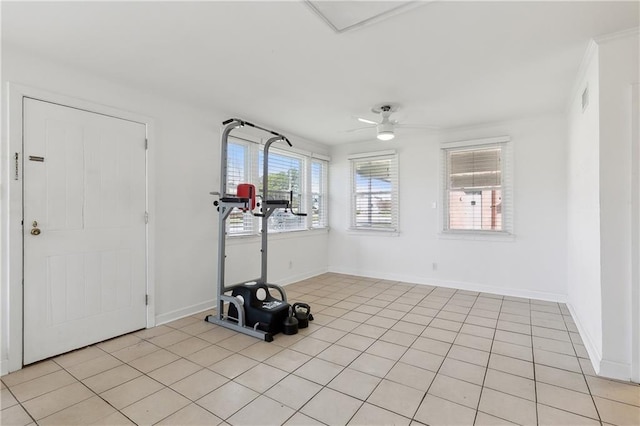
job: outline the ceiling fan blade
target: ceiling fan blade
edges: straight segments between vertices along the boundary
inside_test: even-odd
[[[361,128],[357,128],[345,130],[346,133],[350,133],[359,131],[364,130],[368,130],[373,128],[371,127],[359,127]]]
[[[358,121],[369,124],[376,125],[378,124],[378,122],[364,118],[358,117],[356,117]]]
[[[421,125],[415,124],[396,124],[396,127],[402,128],[413,129],[421,129],[438,130],[441,128],[437,126]]]

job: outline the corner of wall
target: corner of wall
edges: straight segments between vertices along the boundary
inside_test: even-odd
[[[567,302],[567,306],[576,325],[580,335],[584,343],[589,356],[589,359],[597,375],[608,378],[626,381],[631,380],[631,365],[627,363],[621,363],[604,359],[593,338],[586,327],[583,326],[583,323],[572,305]]]
[[[216,299],[211,299],[200,303],[176,310],[169,312],[161,314],[155,316],[155,326],[159,326],[173,321],[205,311],[216,307]]]
[[[632,85],[638,83],[639,65],[640,28],[634,28],[598,38],[599,93],[600,171],[600,206],[602,321],[602,356],[599,375],[624,380],[631,380],[632,347],[638,338],[638,326],[633,321],[633,289],[634,285],[632,272],[634,261],[632,235],[634,231],[632,203],[633,169],[631,158],[634,152],[632,134]],[[625,191],[618,190],[626,187]]]
[[[527,289],[509,288],[487,285],[479,283],[458,281],[431,279],[416,275],[406,274],[368,269],[365,271],[359,268],[337,267],[331,267],[328,272],[335,273],[359,276],[364,276],[377,279],[421,285],[428,285],[475,292],[495,294],[503,296],[516,297],[550,301],[561,303],[566,303],[566,295],[563,294],[528,290]]]
[[[307,279],[329,272],[329,267],[323,267],[315,270],[309,271],[302,273],[290,276],[279,280],[275,280],[274,284],[283,286]]]
[[[598,45],[617,40],[640,35],[640,27],[636,26],[623,30],[612,33],[602,35],[594,38],[592,41]]]
[[[594,57],[598,52],[598,44],[595,40],[591,39],[584,53],[575,78],[573,86],[568,98],[568,102],[566,106],[566,111],[570,112],[574,101],[579,94],[582,88],[582,85],[587,76],[591,63]]]
[[[598,368],[596,371],[598,375],[603,377],[625,381],[631,381],[631,365],[627,363],[621,363],[608,360],[604,359],[600,361],[599,371]]]
[[[584,343],[589,356],[589,358],[596,373],[600,374],[602,355],[599,349],[599,345],[596,344],[593,337],[586,327],[585,328],[575,309],[571,303],[567,303],[567,306],[574,321],[581,337]]]
[[[567,112],[568,149],[567,162],[567,251],[567,305],[583,339],[595,370],[599,372],[602,356],[602,334],[600,248],[601,243],[600,224],[599,184],[599,75],[598,66],[599,50],[595,41],[591,40],[585,52],[571,92]],[[589,87],[589,100],[586,108],[582,106],[582,94],[586,87]]]

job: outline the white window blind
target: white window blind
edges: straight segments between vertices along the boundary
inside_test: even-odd
[[[292,209],[296,212],[305,212],[306,206],[303,194],[305,176],[304,159],[293,154],[285,153],[273,149],[269,152],[268,177],[268,200],[292,200]],[[268,220],[269,231],[289,231],[307,229],[305,217],[292,214],[291,210],[278,209],[271,214]],[[262,189],[263,181],[263,152],[259,152],[259,178],[258,193],[264,194]]]
[[[508,142],[476,145],[471,144],[443,149],[444,191],[444,231],[450,231],[511,232],[511,175],[509,166]]]
[[[328,227],[327,190],[328,159],[321,155],[297,151],[293,152],[271,147],[269,154],[268,198],[272,200],[291,200],[294,212],[307,213],[307,216],[297,216],[292,214],[290,209],[276,209],[268,219],[268,232],[296,231],[317,228],[324,228]],[[229,139],[227,154],[227,195],[236,195],[238,183],[249,183],[255,185],[258,197],[257,202],[261,203],[263,194],[263,145],[246,139],[235,137]],[[261,230],[261,218],[254,216],[249,212],[243,213],[235,208],[227,220],[227,234],[231,236],[258,235]]]
[[[238,141],[229,141],[227,155],[227,195],[237,195],[237,188],[238,184],[251,182],[251,153],[249,143]],[[249,235],[256,232],[256,222],[250,212],[243,213],[240,209],[234,209],[227,220],[226,227],[228,235]]]
[[[352,229],[379,230],[396,232],[398,228],[398,170],[396,154],[387,154],[385,155],[376,155],[351,158],[352,215],[351,220]]]
[[[311,228],[322,228],[327,227],[328,223],[327,204],[326,195],[328,162],[323,160],[314,159],[311,162],[310,180],[311,192],[311,209],[309,213],[311,217]]]

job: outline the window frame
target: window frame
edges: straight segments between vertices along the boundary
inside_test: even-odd
[[[309,209],[308,213],[310,217],[309,222],[310,229],[323,229],[328,228],[329,219],[328,216],[328,187],[329,163],[328,159],[320,158],[316,155],[312,155],[308,163],[309,169],[307,174],[309,178]],[[321,173],[318,184],[319,188],[318,215],[318,225],[314,225],[313,210],[315,192],[313,190],[314,185],[313,166],[315,164],[319,164],[321,168]]]
[[[496,137],[441,143],[441,159],[440,163],[441,171],[441,182],[440,186],[442,207],[439,212],[441,217],[439,229],[441,237],[479,238],[499,239],[503,238],[510,239],[514,236],[513,221],[514,214],[513,207],[513,172],[512,143],[509,136]],[[500,166],[501,183],[500,187],[502,200],[501,205],[502,224],[500,230],[482,229],[453,229],[449,228],[450,194],[449,153],[463,151],[487,150],[492,148],[500,148],[501,162]]]
[[[236,137],[237,138],[229,138],[227,153],[227,194],[232,195],[236,195],[234,191],[230,191],[230,184],[234,181],[229,178],[231,166],[231,162],[229,156],[232,151],[231,145],[241,146],[244,151],[244,162],[243,167],[244,171],[244,175],[238,183],[246,183],[250,181],[254,173],[253,168],[253,158],[251,146],[252,142],[245,139]],[[259,232],[258,225],[254,218],[241,212],[240,210],[234,209],[230,214],[225,224],[226,234],[230,236],[238,237],[255,235]],[[234,217],[240,217],[242,220],[242,230],[232,229],[231,221]]]
[[[400,212],[399,203],[399,176],[398,156],[396,150],[381,151],[348,155],[350,169],[350,220],[349,231],[353,231],[359,233],[370,233],[391,235],[395,236],[399,234],[399,216]],[[389,226],[358,225],[357,208],[356,170],[359,163],[369,162],[379,160],[390,160],[390,168],[391,190],[389,191],[391,198],[391,222]]]

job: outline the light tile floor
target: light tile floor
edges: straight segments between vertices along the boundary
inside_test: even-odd
[[[640,425],[640,386],[596,377],[574,323],[564,304],[333,274],[326,274],[285,287],[290,300],[310,303],[316,320],[295,336],[278,335],[271,344],[202,321],[206,312],[114,339],[41,362],[2,377],[0,422],[4,425],[65,424],[260,425],[264,424],[311,425],[317,424],[478,425],[516,424],[567,425]]]

